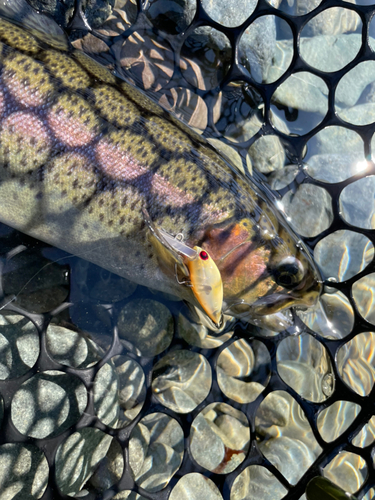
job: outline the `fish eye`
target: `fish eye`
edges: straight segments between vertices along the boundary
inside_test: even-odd
[[[304,277],[304,269],[302,263],[297,259],[295,257],[289,256],[278,263],[273,271],[273,275],[275,280],[277,284],[285,288],[294,288],[300,284]]]

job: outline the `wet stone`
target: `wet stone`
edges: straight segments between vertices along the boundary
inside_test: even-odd
[[[60,492],[66,495],[76,496],[82,490],[86,483],[95,473],[101,463],[108,464],[106,457],[112,442],[112,437],[97,429],[90,428],[86,428],[72,434],[59,446],[56,456],[56,479]]]
[[[373,388],[375,380],[375,333],[371,332],[364,332],[356,335],[353,339],[349,341],[340,348],[337,355],[337,368],[345,383],[354,391],[361,396],[368,396]]]
[[[333,220],[333,216],[331,202],[331,197],[325,189],[311,184],[303,184],[297,187],[295,192],[290,191],[283,197],[282,202],[290,224],[295,231],[305,237],[312,237],[317,235],[329,227]]]
[[[361,140],[359,140],[359,146],[362,151],[356,152],[345,152],[334,154],[320,154],[314,155],[305,160],[307,163],[305,168],[308,174],[315,179],[330,183],[340,182],[349,178],[363,171],[367,168],[367,163],[364,156],[363,145]]]
[[[157,400],[166,407],[178,413],[189,413],[199,405],[207,396],[210,390],[212,377],[210,366],[204,356],[200,354],[185,350],[178,350],[169,353],[156,363],[153,370],[152,381],[152,391]]]
[[[269,71],[272,65],[276,50],[276,25],[278,18],[272,15],[267,15],[260,17],[253,21],[250,25],[244,32],[239,42],[238,55],[239,62],[256,83],[261,83],[265,82],[270,83],[268,79]],[[237,9],[238,12],[243,12],[242,9]]]
[[[268,500],[270,497],[270,492],[272,492],[272,500],[279,500],[286,495],[287,491],[271,472],[263,466],[254,465],[246,468],[236,477],[231,490],[230,500],[247,500],[255,498],[261,500]]]
[[[194,420],[191,426],[190,439],[190,450],[193,457],[198,464],[213,472],[220,474],[226,474],[234,470],[245,458],[249,448],[250,436],[249,424],[246,417],[241,411],[237,410],[225,403],[212,403],[204,408],[197,416]],[[211,444],[207,448],[207,443]]]
[[[121,428],[131,423],[141,410],[146,396],[146,390],[144,385],[145,377],[142,369],[137,362],[124,356],[114,357],[100,369],[97,374],[94,381],[94,404],[95,412],[99,419],[105,424],[115,428]]]
[[[326,278],[327,277],[333,278],[339,281],[346,281],[360,272],[373,260],[374,254],[374,247],[370,240],[362,234],[346,230],[339,230],[332,233],[319,241],[314,250],[314,258]]]
[[[185,475],[181,478],[173,489],[169,498],[169,500],[202,500],[203,498],[206,500],[224,500],[219,490],[212,480],[198,473],[191,473]]]
[[[349,493],[355,493],[363,484],[368,474],[368,468],[364,459],[358,455],[347,451],[342,451],[335,456],[323,469],[323,476],[330,480]]]
[[[29,320],[26,317],[12,313],[3,311],[0,317],[0,380],[4,380],[21,376],[27,372],[36,362],[38,358],[40,350],[39,337],[38,332],[34,324]]]
[[[263,103],[262,97],[256,89],[242,81],[236,81],[226,86],[217,98],[220,103],[220,114],[215,124],[218,131],[226,138],[235,143],[241,143],[247,141],[257,133],[262,125],[262,119],[260,109]]]
[[[354,313],[351,304],[345,295],[337,291],[333,293],[324,293],[321,297],[317,305],[305,311],[297,311],[298,315],[302,320],[310,329],[326,338],[335,339],[341,339],[348,335],[352,330],[354,323]]]
[[[57,362],[70,367],[83,369],[94,365],[101,359],[103,352],[95,343],[84,334],[75,331],[69,328],[51,323],[47,328],[46,337],[46,343],[49,353]]]
[[[174,323],[173,318],[168,308],[159,302],[148,299],[137,299],[126,304],[119,314],[118,325],[120,339],[131,343],[136,354],[149,357],[155,356],[165,350],[171,343],[174,331]]]
[[[124,75],[139,87],[146,90],[151,89],[154,91],[158,91],[169,83],[173,73],[174,65],[174,53],[170,44],[164,38],[154,35],[152,31],[140,29],[129,36],[122,45],[120,59],[121,65],[126,71]]]
[[[255,424],[259,448],[263,454],[285,477],[292,484],[296,484],[322,451],[311,431],[311,427],[303,411],[294,398],[284,391],[274,391],[268,395],[260,405],[256,414]]]
[[[309,22],[302,32],[300,42],[300,52],[303,59],[311,66],[321,71],[330,72],[338,71],[351,62],[355,58],[361,47],[362,43],[361,34],[341,35],[326,35],[310,38],[305,37],[304,31],[309,28]]]
[[[141,420],[132,432],[129,444],[129,463],[137,485],[151,492],[159,491],[167,485],[181,464],[184,452],[184,435],[180,426],[176,420],[162,413],[154,413],[148,415]]]
[[[361,18],[355,11],[343,8],[344,7],[333,7],[327,9],[313,17],[307,24],[304,29],[304,35],[309,37],[321,35],[334,35],[356,31],[361,25]],[[355,3],[355,0],[350,0],[350,3]]]
[[[328,87],[322,79],[308,72],[298,72],[288,77],[277,89],[274,93],[272,99],[275,104],[271,105],[271,109],[274,114],[279,116],[282,120],[287,122],[290,132],[300,135],[309,132],[321,122],[328,110],[328,102],[327,98],[328,92]],[[285,112],[279,111],[276,104],[285,106]]]
[[[352,107],[357,103],[367,86],[375,81],[375,61],[365,61],[358,64],[344,75],[338,83],[335,94],[335,104],[336,110],[340,113],[343,109]]]
[[[11,411],[11,418],[18,431],[27,436],[41,439],[59,435],[78,421],[87,405],[87,392],[83,384],[76,376],[53,370],[37,374],[22,384],[20,388],[15,394],[12,400]]]
[[[180,65],[183,76],[188,82],[197,88],[204,90],[209,90],[216,87],[223,79],[229,69],[232,49],[228,38],[221,32],[205,25],[194,30],[186,39],[181,51],[181,60]],[[196,65],[200,68],[200,72],[196,73],[195,69]]]
[[[307,333],[303,333],[297,337],[290,336],[282,341],[279,345],[277,351],[277,369],[282,379],[300,395],[305,399],[315,402],[321,402],[326,400],[327,396],[323,391],[323,384],[328,374],[333,376],[333,371],[329,356],[323,345]]]
[[[375,440],[375,416],[372,416],[368,423],[364,425],[364,426],[356,436],[352,440],[352,444],[359,447],[363,448],[368,446],[372,444]]]
[[[285,163],[285,150],[278,136],[272,135],[267,135],[261,137],[253,143],[249,149],[249,153],[253,167],[264,174],[268,174],[272,172],[277,171],[283,168]]]
[[[318,415],[317,422],[317,427],[323,439],[327,442],[332,442],[345,432],[357,416],[360,411],[360,406],[352,402],[346,401],[337,401],[327,408],[326,408]]]
[[[219,387],[226,396],[242,404],[254,401],[263,391],[267,385],[270,377],[271,369],[271,360],[267,348],[259,341],[253,341],[250,343],[242,339],[234,342],[220,353],[218,359],[216,368]]]
[[[221,2],[217,2],[214,0],[202,0],[202,4],[204,9],[214,21],[215,21],[226,27],[235,27],[240,25],[247,20],[254,10],[256,6],[256,0],[243,0],[240,10],[236,1],[237,0],[225,0]]]
[[[49,471],[48,463],[42,451],[32,444],[8,443],[0,446],[0,497],[5,500],[18,498],[27,500],[38,499],[42,497],[47,486]]]
[[[284,188],[293,182],[297,175],[299,171],[299,166],[291,164],[293,165],[286,165],[283,169],[272,172],[267,178],[267,180],[271,188],[275,190],[280,190]]]
[[[196,12],[196,2],[193,0],[150,0],[147,5],[146,15],[148,18],[157,29],[161,30],[173,35],[184,32],[191,23]]]
[[[172,113],[185,123],[194,128],[198,132],[200,133],[206,129],[208,114],[207,106],[202,98],[190,90],[182,87],[175,87],[171,89],[165,89],[159,100],[159,104]]]
[[[360,228],[369,229],[373,229],[375,226],[375,205],[374,201],[375,183],[375,176],[368,176],[352,183],[345,187],[341,193],[339,201],[341,214],[344,219],[351,224]]]
[[[334,171],[334,166],[327,162],[325,177],[321,179],[327,182],[337,182],[341,180],[341,175],[347,175],[348,171],[347,163],[350,162],[362,161],[364,158],[364,144],[359,134],[352,130],[339,126],[329,126],[320,131],[311,138],[307,143],[307,154],[305,158],[307,165],[309,165],[309,157],[316,155],[323,155],[323,160],[326,155],[337,155],[346,157],[339,169],[339,172]],[[319,173],[324,169],[324,164],[320,169]],[[358,171],[353,172],[358,174]]]
[[[115,0],[114,9],[113,7],[112,13],[99,28],[99,32],[105,35],[113,37],[121,34],[130,26],[136,21],[138,11],[137,6],[135,0]],[[107,46],[104,44],[105,48]]]
[[[94,488],[97,492],[101,492],[111,488],[112,485],[120,480],[124,470],[124,464],[123,451],[119,443],[114,439],[112,439],[108,450],[105,456],[99,463],[94,473],[86,484],[85,486],[90,489]]]
[[[180,313],[177,322],[177,330],[179,335],[187,342],[191,345],[204,349],[214,349],[221,346],[223,344],[233,336],[233,330],[219,334],[212,332],[206,327],[197,323],[194,323],[188,320],[184,315]]]
[[[375,273],[370,273],[357,281],[353,284],[352,289],[352,294],[357,307],[359,313],[371,324],[375,324],[374,294],[375,292]]]

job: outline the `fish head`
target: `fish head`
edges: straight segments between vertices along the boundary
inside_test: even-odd
[[[228,223],[210,227],[205,232],[200,244],[214,259],[220,272],[223,284],[223,309],[225,313],[249,321],[266,316],[268,317],[290,307],[305,308],[313,306],[318,300],[322,290],[322,279],[307,249],[278,214],[269,209],[265,211],[260,209],[258,213],[232,219]]]

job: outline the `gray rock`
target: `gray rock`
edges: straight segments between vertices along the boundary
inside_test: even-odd
[[[328,110],[328,87],[322,79],[311,73],[306,71],[293,74],[289,77],[277,88],[272,97],[272,101],[297,110],[305,111],[314,113],[318,113],[324,117]]]
[[[340,7],[333,7],[327,9],[313,17],[304,28],[304,36],[329,35],[337,35],[337,34],[350,32],[355,30],[362,25],[361,18],[355,11]],[[300,13],[307,7],[302,7],[303,0],[298,2],[298,6]],[[309,6],[307,8],[310,9],[310,4],[319,4],[322,0],[314,0],[313,2],[309,2]],[[351,3],[355,4],[355,0],[347,0]]]
[[[375,333],[371,332],[364,332],[358,334],[339,349],[337,357],[337,365],[339,373],[347,385],[355,392],[361,396],[368,396],[373,388],[375,377],[374,361],[375,345]],[[354,372],[356,375],[352,376]]]
[[[369,472],[366,462],[360,455],[345,451],[341,451],[323,468],[322,472],[324,477],[325,477],[334,483],[340,485],[340,487],[347,492],[346,495],[354,493],[360,489],[368,476]]]
[[[361,407],[357,404],[347,401],[336,401],[319,413],[317,420],[317,427],[320,434],[326,442],[331,442],[338,438],[342,434],[344,433],[354,420],[360,411]]]
[[[0,497],[5,500],[16,498],[24,500],[33,500],[41,498],[46,488],[49,474],[49,468],[48,463],[42,451],[33,444],[19,443],[8,443],[0,446]]]
[[[352,289],[352,294],[359,313],[369,322],[372,324],[375,324],[375,310],[374,306],[375,284],[375,273],[370,273],[357,281],[353,284]]]
[[[303,333],[297,337],[291,336],[283,340],[279,345],[277,351],[277,369],[280,376],[286,383],[305,399],[318,403],[326,400],[327,398],[323,391],[323,381],[327,374],[333,374],[331,363],[328,354],[323,345],[307,333]]]
[[[186,474],[181,478],[173,489],[169,498],[169,500],[224,500],[218,488],[212,480],[198,473],[189,473],[191,474]]]
[[[367,237],[359,233],[346,230],[340,230],[334,232],[320,240],[314,250],[314,258],[326,277],[334,278],[339,281],[344,281],[351,278],[361,271],[372,261],[374,254],[374,250],[373,245]]]
[[[255,9],[257,2],[256,0],[243,0],[241,3],[241,8],[239,8],[237,0],[224,0],[220,2],[213,0],[202,0],[202,4],[205,10],[210,16],[212,19],[226,27],[235,27],[240,25],[245,22]]]
[[[12,313],[3,311],[0,317],[0,380],[18,377],[26,373],[36,362],[40,353],[39,335],[35,325],[29,320],[26,317]]]
[[[360,98],[360,97],[367,86],[375,81],[375,61],[365,61],[358,64],[344,75],[339,82],[335,94],[335,105],[337,112],[346,108],[354,106]]]
[[[311,66],[322,71],[329,72],[337,71],[341,69],[354,59],[361,47],[362,43],[362,34],[353,34],[327,35],[315,36],[311,38],[306,37],[303,29],[300,41],[300,53],[304,60]],[[308,24],[306,28],[310,25]]]
[[[320,300],[316,306],[305,311],[297,311],[297,314],[310,329],[326,338],[337,339],[343,338],[351,332],[354,324],[354,313],[351,304],[344,294],[336,291],[333,293],[325,293],[321,296]]]
[[[295,485],[306,471],[310,467],[317,457],[309,447],[307,444],[295,438],[281,436],[275,439],[271,439],[260,443],[259,447],[264,456],[275,466],[292,485]]]
[[[276,31],[275,16],[271,15],[267,15],[259,18],[254,21],[250,25],[245,31],[240,39],[238,51],[238,60],[241,65],[245,67],[251,76],[257,83],[268,82],[268,74],[274,58],[276,50]],[[221,4],[216,1],[216,5],[223,5],[224,2]],[[237,8],[238,12],[243,12],[242,9]]]
[[[374,219],[375,207],[374,199],[375,187],[375,176],[368,176],[352,183],[345,187],[341,193],[339,201],[340,203],[340,210],[344,219],[351,224],[360,228],[373,229],[375,223]]]
[[[64,365],[79,369],[87,368],[97,363],[102,357],[104,353],[94,342],[85,335],[62,326],[51,323],[47,328],[46,337],[46,342],[47,348],[50,354],[55,360]]]
[[[157,29],[165,32],[174,35],[184,32],[191,23],[196,12],[196,4],[195,0],[150,0],[147,5],[146,15],[151,22]]]
[[[181,49],[181,60],[180,65],[184,78],[195,87],[204,90],[214,89],[221,82],[228,71],[230,66],[232,49],[229,39],[221,32],[205,25],[194,30],[187,38]]]
[[[168,485],[169,482],[180,466],[182,461],[184,450],[184,435],[182,429],[175,419],[161,413],[156,413],[145,416],[133,430],[130,438],[129,451],[129,455],[130,465],[137,484],[148,491],[153,492],[159,491]]]
[[[272,135],[265,135],[256,140],[249,149],[249,154],[254,168],[263,173],[270,173],[282,169],[285,163],[285,150],[278,136]]]
[[[87,405],[87,392],[85,386],[76,376],[57,371],[46,371],[35,375],[23,383],[12,399],[11,412],[13,422],[18,431],[27,436],[40,439],[59,435],[78,421]]]
[[[365,159],[363,148],[363,143],[359,136],[355,132],[353,138],[357,145],[358,149],[363,151],[351,152],[343,150],[334,154],[330,153],[316,154],[308,158],[305,168],[308,174],[315,179],[330,183],[334,183],[343,181],[354,175],[358,174],[362,168],[367,166]],[[348,137],[343,128],[340,127],[346,137]],[[341,143],[342,138],[339,135],[338,139]]]
[[[68,25],[73,16],[74,12],[75,2],[74,0],[67,0],[63,2],[56,0],[30,0],[30,5],[35,9],[41,12],[51,15],[58,24],[64,27]]]
[[[123,339],[131,343],[134,347],[134,351],[139,355],[151,357],[160,353],[168,347],[172,339],[174,331],[174,325],[173,318],[168,308],[159,302],[148,299],[137,299],[126,304],[119,314],[118,325],[120,339]]]
[[[291,190],[283,197],[282,201],[286,213],[288,217],[288,221],[295,231],[305,237],[312,237],[317,235],[329,227],[333,220],[333,215],[331,201],[331,197],[325,189],[311,184],[303,184],[298,186],[294,194]]]
[[[270,491],[272,491],[272,500],[279,500],[286,495],[287,491],[269,470],[264,467],[255,465],[246,468],[237,476],[233,483],[231,490],[231,500],[247,500],[255,498],[258,500],[266,500],[270,498]]]
[[[56,456],[56,481],[61,492],[66,495],[74,496],[78,494],[86,483],[95,473],[103,460],[107,466],[109,461],[105,458],[111,445],[113,438],[97,429],[89,428],[84,428],[71,435],[59,446]]]
[[[200,354],[185,350],[177,350],[169,353],[156,363],[153,370],[152,390],[159,402],[178,413],[189,413],[199,405],[207,396],[211,387],[211,369],[209,364],[204,356]]]
[[[375,120],[375,103],[369,101],[368,103],[356,105],[356,106],[338,111],[338,116],[343,120],[351,124],[360,126],[372,124]]]

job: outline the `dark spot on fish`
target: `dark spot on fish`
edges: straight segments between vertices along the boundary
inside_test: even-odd
[[[113,225],[113,220],[112,219],[108,221],[108,225],[111,226]]]
[[[121,216],[121,218],[119,220],[119,224],[122,225],[124,224],[125,220],[125,216]]]
[[[138,249],[135,254],[136,257],[139,257],[140,256],[140,252]]]
[[[148,254],[148,258],[151,259],[152,259],[153,255],[152,253],[150,254]]]
[[[90,206],[88,210],[88,214],[89,212],[91,214],[93,211],[93,207]]]
[[[67,190],[63,190],[61,193],[61,196],[64,197],[67,195]]]
[[[101,198],[98,202],[98,204],[101,208],[103,206],[104,202],[103,198],[102,200]]]
[[[102,221],[103,221],[104,217],[104,215],[105,214],[101,213],[99,215],[99,220]]]
[[[88,229],[88,224],[85,222],[83,225],[84,229]]]
[[[36,199],[42,199],[43,197],[43,192],[39,191],[35,196]]]

